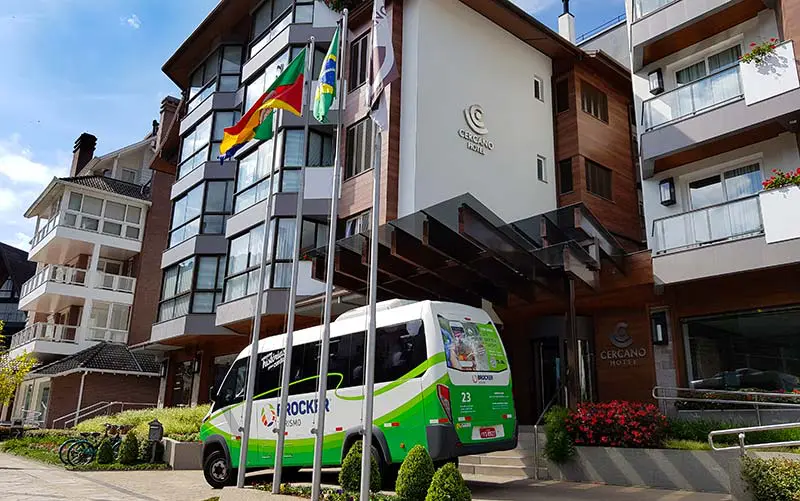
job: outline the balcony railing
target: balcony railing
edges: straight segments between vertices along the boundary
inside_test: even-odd
[[[45,323],[37,323],[29,326],[23,330],[12,335],[11,344],[12,349],[37,340],[72,343],[76,342],[77,326],[73,326]]]
[[[136,279],[132,277],[110,274],[98,271],[96,272],[94,286],[101,289],[119,292],[133,293],[135,289]]]
[[[734,239],[757,235],[763,233],[762,217],[758,195],[737,200],[655,220],[653,223],[654,251],[658,254],[674,251],[683,250]]]
[[[101,341],[119,343],[127,343],[128,331],[126,330],[114,329],[102,327],[89,327],[87,334],[87,340],[92,341]]]
[[[59,213],[49,220],[46,225],[38,230],[30,242],[32,247],[36,245],[58,226],[81,229],[86,231],[119,237],[131,240],[141,241],[142,233],[142,229],[140,224],[133,224],[123,221],[92,215],[71,210],[66,210]]]
[[[648,100],[643,103],[643,124],[648,131],[677,120],[692,116],[700,112],[743,98],[744,93],[740,75],[740,66],[736,65],[723,70],[691,83],[687,84]]]
[[[23,284],[21,290],[21,297],[23,298],[29,294],[38,287],[47,282],[62,284],[81,286],[86,286],[86,280],[87,270],[59,265],[48,265]]]
[[[634,21],[638,20],[666,6],[678,1],[680,0],[633,0],[634,17]]]

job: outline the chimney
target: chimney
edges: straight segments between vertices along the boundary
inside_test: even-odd
[[[73,159],[70,171],[70,176],[75,177],[89,162],[94,156],[97,140],[96,136],[85,132],[76,139],[73,151]]]
[[[165,136],[177,113],[180,102],[180,100],[171,96],[167,96],[162,101],[160,111],[160,118],[158,122],[154,121],[154,130],[159,123],[157,134],[157,147],[160,147],[166,139]]]
[[[569,10],[569,0],[562,0],[564,8],[562,15],[559,16],[558,21],[558,29],[559,35],[574,44],[576,40],[575,25],[575,19]]]

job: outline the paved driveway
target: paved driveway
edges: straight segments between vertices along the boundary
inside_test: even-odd
[[[85,500],[90,501],[201,501],[221,493],[208,487],[200,471],[84,472],[73,472],[6,454],[0,453],[0,499],[7,501]],[[729,501],[729,496],[606,486],[522,480],[512,481],[502,479],[478,478],[468,477],[475,501],[536,500],[576,501],[587,500],[634,501]],[[310,482],[310,474],[301,473],[298,482]],[[269,475],[260,475],[252,478],[266,482],[270,480]]]

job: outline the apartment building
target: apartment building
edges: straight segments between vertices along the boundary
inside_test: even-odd
[[[26,315],[18,309],[22,285],[35,274],[35,265],[27,260],[27,252],[0,242],[0,292],[0,319],[3,323],[3,329],[0,333],[3,337],[2,347],[9,349],[12,335],[24,328],[26,320]]]
[[[642,187],[648,246],[652,249],[652,271],[661,294],[654,305],[670,333],[662,362],[677,364],[675,375],[658,373],[657,383],[663,386],[791,391],[799,386],[800,354],[795,340],[800,331],[800,288],[800,227],[795,220],[800,210],[800,187],[763,191],[762,182],[773,176],[772,170],[795,171],[800,165],[798,153],[798,119],[800,115],[800,88],[796,63],[800,30],[800,4],[791,0],[764,1],[758,0],[634,0],[627,2],[633,86],[640,152]],[[742,56],[763,42],[775,46],[762,62],[739,61]]]
[[[40,362],[17,391],[12,417],[45,425],[63,427],[96,413],[119,409],[112,405],[144,406],[156,405],[162,366],[151,354],[130,351],[127,346],[130,334],[143,323],[149,329],[155,317],[155,301],[147,312],[147,290],[154,281],[158,290],[162,274],[148,272],[145,258],[149,248],[163,249],[166,228],[159,232],[158,213],[168,209],[168,198],[158,195],[172,184],[172,178],[162,178],[150,167],[163,160],[162,127],[155,120],[151,131],[140,141],[101,156],[95,156],[97,138],[85,132],[76,140],[69,176],[52,180],[24,214],[37,222],[27,259],[35,264],[35,275],[21,286],[19,309],[27,314],[27,325],[11,339],[11,357],[30,352]],[[177,100],[167,97],[162,104],[161,124],[169,126]]]

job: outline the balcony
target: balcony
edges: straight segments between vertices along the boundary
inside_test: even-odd
[[[642,107],[642,122],[641,151],[644,179],[650,178],[655,173],[768,139],[790,129],[794,120],[800,118],[800,86],[793,42],[780,44],[764,65],[737,64],[643,102]]]
[[[47,361],[55,357],[71,355],[98,342],[127,343],[128,330],[94,327],[87,327],[46,323],[34,323],[12,336],[10,348],[11,356],[17,356],[23,353],[32,353],[43,361]]]
[[[633,52],[633,71],[637,72],[643,67],[710,37],[742,23],[758,15],[759,11],[767,8],[768,0],[632,0],[631,45]],[[696,29],[696,23],[703,22],[703,30]]]
[[[652,237],[654,274],[664,283],[675,283],[790,264],[800,260],[800,238],[770,244],[765,237],[765,220],[773,218],[772,214],[762,212],[763,193],[733,201],[654,220]],[[795,210],[800,210],[800,196],[796,204]]]
[[[133,277],[109,274],[98,271],[93,272],[83,269],[58,265],[48,265],[39,271],[22,286],[19,309],[25,311],[36,311],[48,313],[59,311],[69,306],[76,305],[81,305],[89,298],[100,301],[127,304],[132,304],[136,281]]]
[[[29,253],[29,260],[40,262],[59,263],[79,254],[91,254],[95,244],[118,249],[118,259],[127,259],[140,252],[143,229],[141,225],[69,210],[63,210],[47,221],[34,235],[31,241],[31,249]]]

